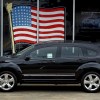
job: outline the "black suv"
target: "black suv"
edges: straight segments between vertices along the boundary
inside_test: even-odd
[[[81,83],[82,88],[88,92],[97,92],[100,88],[100,48],[95,45],[87,43],[70,43],[56,42],[54,43],[43,43],[29,46],[29,47],[23,50],[15,55],[0,58],[0,89],[4,91],[10,91],[14,89],[17,85],[18,83],[22,84],[23,83],[30,83],[57,84],[77,84]]]

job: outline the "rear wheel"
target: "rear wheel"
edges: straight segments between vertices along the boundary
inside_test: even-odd
[[[17,79],[15,75],[11,72],[7,71],[3,71],[5,72],[0,73],[0,88],[1,90],[7,92],[5,91],[10,91],[14,89],[17,85]]]
[[[81,84],[85,91],[90,92],[97,92],[100,88],[100,75],[98,73],[94,72],[90,72],[86,73],[83,77],[81,81]]]

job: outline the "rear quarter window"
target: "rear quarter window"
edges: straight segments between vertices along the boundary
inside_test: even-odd
[[[88,49],[84,49],[84,54],[83,52],[84,56],[89,57],[93,57],[97,56],[98,52],[96,50]]]
[[[66,47],[62,47],[61,53],[61,57],[64,58],[77,57],[79,57],[83,55],[82,52],[81,48],[80,47],[68,46],[64,46]]]

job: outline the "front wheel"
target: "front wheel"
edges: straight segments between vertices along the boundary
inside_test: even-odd
[[[98,73],[94,72],[89,72],[87,73],[83,76],[83,77],[81,81],[81,85],[84,89],[85,91],[93,93],[91,92],[97,92],[100,88],[100,75]]]
[[[17,79],[15,75],[11,72],[7,71],[3,71],[5,72],[0,73],[0,88],[1,90],[7,92],[5,91],[10,91],[14,89],[17,85]]]

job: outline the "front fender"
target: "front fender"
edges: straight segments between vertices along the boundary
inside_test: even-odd
[[[82,76],[83,75],[87,72],[94,71],[94,72],[98,72],[100,75],[100,64],[99,63],[91,62],[89,63],[87,63],[82,65],[77,69],[75,73],[76,79],[80,79]]]
[[[22,76],[22,72],[19,66],[14,63],[10,62],[4,62],[0,63],[0,72],[5,71],[10,71],[14,73],[17,77],[19,81],[21,80]]]

